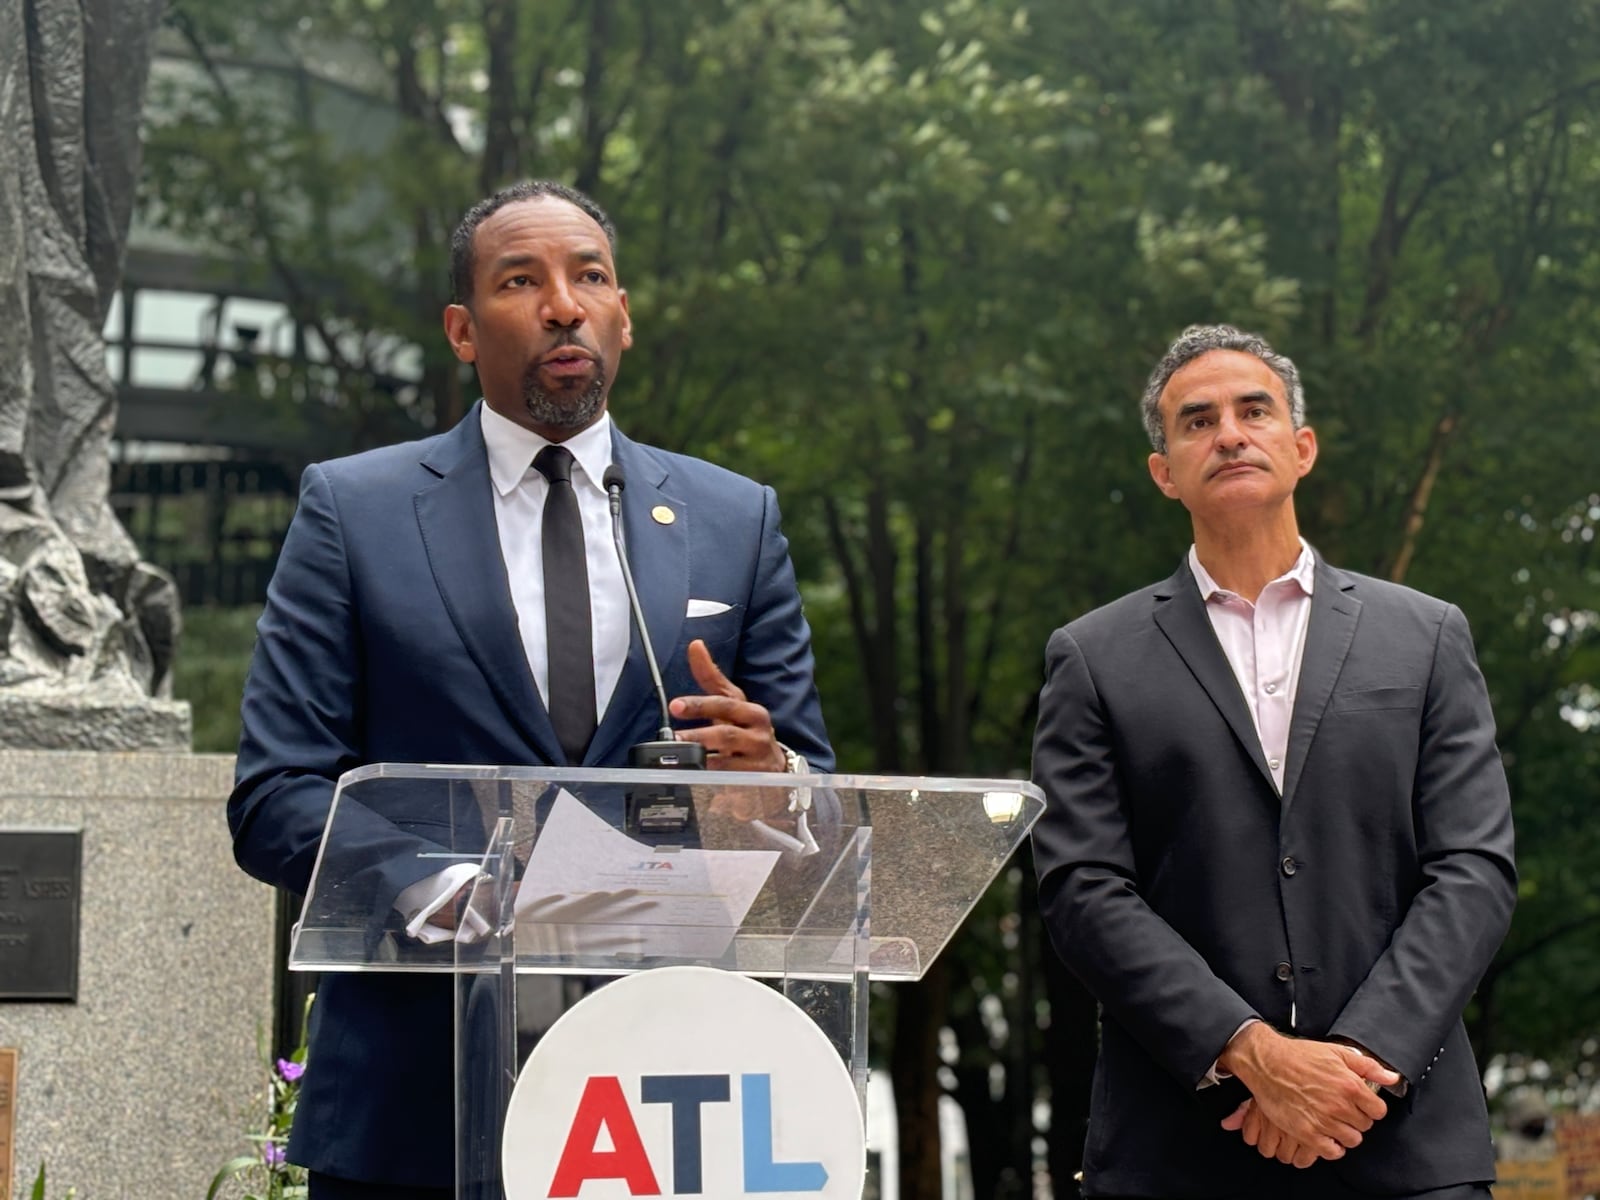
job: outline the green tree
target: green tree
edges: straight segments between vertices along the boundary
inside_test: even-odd
[[[193,65],[162,94],[147,156],[148,211],[260,268],[341,353],[334,366],[354,445],[388,435],[391,401],[359,381],[396,335],[425,348],[424,388],[407,420],[427,428],[458,419],[474,392],[437,333],[449,229],[467,203],[513,176],[553,175],[595,192],[616,216],[638,335],[613,401],[629,433],[726,462],[778,487],[814,630],[828,720],[845,769],[993,776],[1024,771],[1048,629],[1169,571],[1187,538],[1184,518],[1145,482],[1134,402],[1150,363],[1185,322],[1222,319],[1264,331],[1301,363],[1324,454],[1302,497],[1302,526],[1330,559],[1452,598],[1471,617],[1496,708],[1517,810],[1523,903],[1470,1018],[1478,1050],[1560,1055],[1600,1028],[1600,856],[1595,528],[1600,247],[1588,197],[1599,180],[1600,4],[1590,0],[1227,0],[1211,5],[1072,0],[1030,7],[998,0],[587,0],[269,0],[246,13],[219,0],[176,0],[171,35]],[[904,1194],[937,1195],[935,1101],[949,1089],[968,1113],[978,1196],[1031,1193],[1036,1100],[1050,1099],[1048,1168],[1062,1196],[1081,1146],[1093,1010],[1047,949],[1020,862],[921,986],[892,990],[884,1041],[899,1093]],[[298,69],[331,59],[396,113],[387,135],[353,143],[336,110],[255,103],[235,62],[264,45]]]

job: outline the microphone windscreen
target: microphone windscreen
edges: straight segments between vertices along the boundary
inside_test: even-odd
[[[606,468],[602,479],[603,488],[609,492],[614,488],[619,492],[625,489],[625,474],[622,468],[615,463]]]

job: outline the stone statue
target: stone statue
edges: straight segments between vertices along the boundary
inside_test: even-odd
[[[115,419],[115,389],[108,372],[102,331],[121,269],[139,172],[141,104],[164,0],[0,0],[0,749],[188,749],[189,709],[170,699],[170,675],[180,624],[176,590],[170,578],[141,559],[109,504],[109,443]]]

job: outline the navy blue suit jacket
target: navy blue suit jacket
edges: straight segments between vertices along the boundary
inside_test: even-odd
[[[523,652],[500,546],[477,407],[447,434],[309,467],[263,613],[244,697],[236,785],[227,807],[237,861],[258,879],[303,894],[308,885],[337,778],[348,769],[377,761],[567,765]],[[669,695],[698,693],[684,656],[689,640],[703,638],[721,669],[770,713],[779,738],[823,773],[834,768],[814,684],[809,635],[772,490],[702,461],[636,444],[616,431],[612,453],[628,479],[621,506],[629,559]],[[443,976],[355,974],[326,977],[314,1005],[310,1058],[290,1150],[290,1160],[330,1175],[382,1183],[452,1185],[452,992]],[[660,713],[637,635],[583,765],[624,766],[629,746],[656,737]],[[690,597],[729,605],[715,616],[686,617]],[[377,884],[391,895],[415,877],[414,868]],[[651,519],[657,505],[672,509],[672,524]]]

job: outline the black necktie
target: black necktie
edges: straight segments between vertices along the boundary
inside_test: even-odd
[[[533,464],[550,483],[542,517],[542,546],[548,675],[547,705],[559,741],[570,765],[581,763],[596,726],[595,689],[589,589],[582,522],[571,480],[573,457],[563,446],[549,445],[539,452]]]

